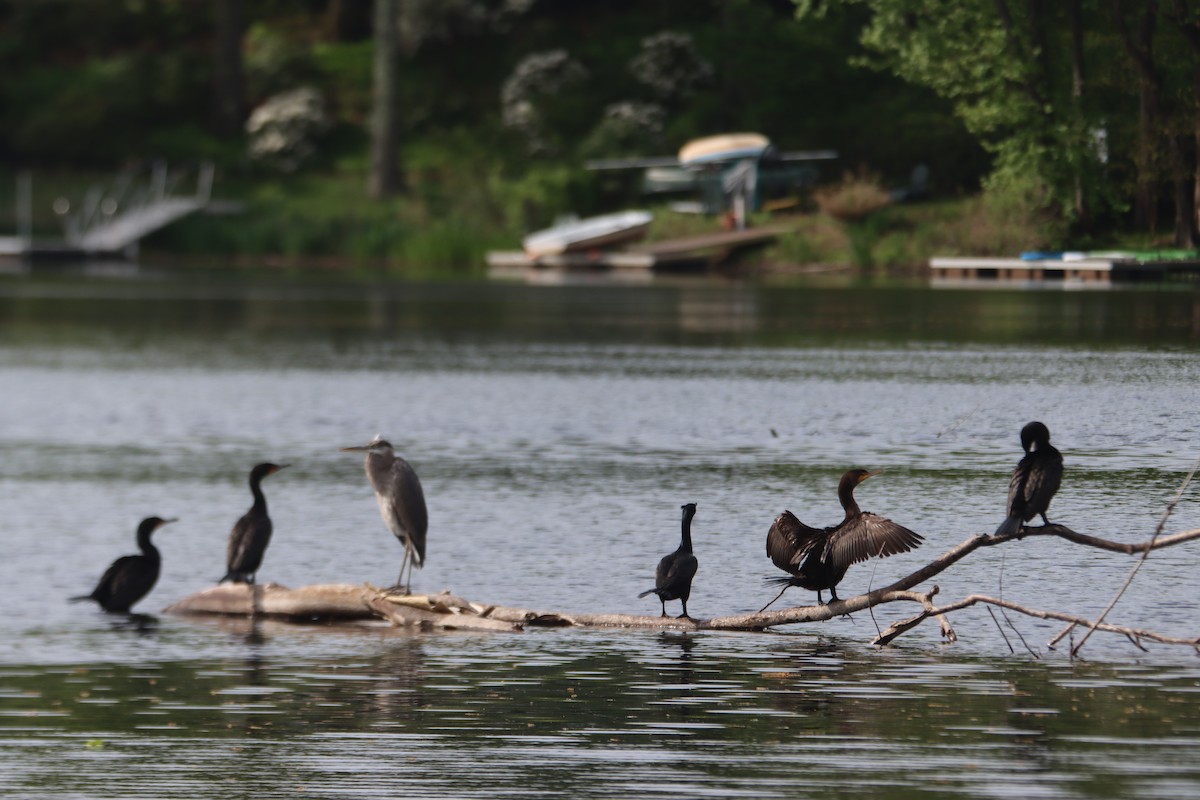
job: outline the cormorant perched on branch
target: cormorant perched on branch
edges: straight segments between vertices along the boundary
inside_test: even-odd
[[[1008,516],[995,532],[995,536],[1019,534],[1024,522],[1040,515],[1044,524],[1049,524],[1046,513],[1051,500],[1060,487],[1063,468],[1062,454],[1049,443],[1050,435],[1048,428],[1041,422],[1035,421],[1027,424],[1021,429],[1020,439],[1025,454],[1019,462],[1011,477],[1008,498]]]
[[[665,603],[669,600],[681,600],[683,612],[679,619],[690,619],[686,606],[690,593],[691,585],[698,568],[698,561],[693,553],[690,527],[697,508],[696,503],[689,503],[682,506],[682,535],[680,545],[674,552],[663,557],[657,566],[655,588],[638,594],[639,599],[652,593],[658,596],[662,604],[662,616],[666,617]]]
[[[860,509],[852,494],[856,486],[876,474],[862,469],[853,469],[842,475],[837,493],[845,512],[844,520],[836,526],[820,529],[807,526],[788,510],[775,519],[768,533],[766,550],[773,563],[793,577],[771,580],[784,585],[783,590],[763,610],[777,600],[789,586],[796,586],[817,591],[819,603],[823,603],[821,592],[828,588],[832,602],[839,600],[834,589],[843,578],[849,566],[873,557],[885,557],[916,548],[924,540],[920,535],[890,520]]]
[[[71,601],[95,600],[105,611],[125,613],[152,589],[159,577],[161,561],[160,553],[151,542],[151,536],[156,529],[177,520],[151,517],[140,522],[137,532],[137,541],[141,554],[120,557],[108,567],[91,595],[72,597]]]
[[[252,506],[235,524],[230,534],[227,549],[227,573],[219,582],[226,581],[253,584],[272,534],[273,526],[268,513],[266,500],[260,485],[264,478],[289,466],[270,463],[261,463],[252,468],[249,477],[249,484],[254,501]]]
[[[406,460],[396,455],[390,443],[378,436],[366,445],[340,448],[344,452],[366,452],[364,469],[375,492],[381,515],[386,525],[405,547],[405,553],[395,589],[403,586],[405,593],[411,593],[411,571],[414,564],[419,568],[424,564],[428,518],[424,493],[416,472]],[[408,582],[405,584],[405,571],[408,567]]]

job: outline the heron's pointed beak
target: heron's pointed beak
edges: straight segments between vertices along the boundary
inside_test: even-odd
[[[364,445],[362,446],[349,446],[340,448],[340,452],[358,452],[365,451],[369,448]]]

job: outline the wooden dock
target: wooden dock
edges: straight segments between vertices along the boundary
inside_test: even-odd
[[[935,287],[973,287],[1101,289],[1125,283],[1196,282],[1200,279],[1200,259],[1141,259],[1115,254],[1111,256],[1086,256],[1046,259],[939,257],[930,260],[931,285]]]
[[[522,251],[490,251],[485,257],[492,277],[516,278],[527,277],[536,279],[538,273],[608,273],[622,278],[646,277],[656,272],[689,270],[702,271],[724,260],[737,250],[766,243],[791,230],[790,226],[765,226],[741,231],[721,231],[694,236],[629,246],[620,250],[596,250],[571,252],[555,255],[532,257]]]

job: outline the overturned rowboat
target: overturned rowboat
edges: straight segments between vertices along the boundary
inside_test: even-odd
[[[616,213],[568,221],[528,235],[522,240],[523,251],[531,258],[561,255],[565,253],[602,249],[639,240],[644,237],[653,219],[653,215],[649,211],[629,210]]]

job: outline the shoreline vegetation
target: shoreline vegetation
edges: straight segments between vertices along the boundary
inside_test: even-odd
[[[361,175],[336,174],[295,176],[263,182],[234,181],[217,185],[215,201],[236,211],[195,214],[142,240],[140,260],[147,263],[170,261],[187,267],[361,273],[390,277],[467,279],[485,277],[487,250],[517,250],[526,231],[516,223],[528,217],[547,218],[553,205],[566,201],[571,191],[551,191],[551,199],[531,203],[522,184],[547,181],[544,176],[530,175],[521,180],[494,180],[470,202],[438,202],[415,187],[408,194],[377,203],[361,197]],[[1063,234],[1060,225],[1031,204],[985,192],[951,198],[879,204],[862,213],[837,208],[839,202],[852,205],[866,188],[883,193],[877,178],[850,175],[806,195],[789,198],[783,211],[750,214],[749,225],[786,225],[794,228],[771,243],[749,250],[702,274],[719,277],[816,281],[907,281],[927,278],[929,258],[936,255],[1015,256],[1023,250],[1052,249]],[[720,218],[671,211],[666,204],[640,203],[635,196],[625,206],[646,207],[656,215],[646,239],[647,243],[720,230]],[[34,175],[38,208],[51,208],[53,194],[81,193],[100,179],[96,174],[61,172],[44,181]],[[1086,243],[1093,248],[1150,249],[1169,246],[1169,239],[1116,233],[1111,237]],[[443,171],[425,181],[442,187],[465,183],[470,176]],[[45,212],[34,219],[36,235],[54,237],[57,221]],[[597,178],[581,170],[566,182],[595,182]],[[0,219],[10,214],[9,202],[0,202]],[[520,206],[524,213],[508,215],[504,207]]]
[[[742,253],[723,275],[850,276],[865,281],[921,277],[931,255],[1012,256],[1028,251],[1192,248],[1200,238],[1194,189],[1200,181],[1195,131],[1195,13],[1149,5],[1143,11],[1089,2],[1052,8],[881,2],[782,2],[557,4],[525,0],[319,2],[300,10],[256,0],[224,0],[211,4],[15,4],[0,14],[0,236],[18,231],[17,175],[32,174],[33,235],[61,237],[62,219],[88,208],[92,187],[116,185],[151,164],[216,168],[215,198],[239,206],[238,214],[189,216],[142,241],[145,256],[208,257],[231,264],[354,266],[401,275],[482,276],[486,251],[518,249],[521,237],[571,213],[586,217],[626,207],[656,211],[650,242],[716,230],[720,220],[669,213],[662,195],[642,195],[640,171],[588,172],[587,160],[671,155],[686,142],[724,132],[757,131],[781,151],[837,149],[837,161],[788,166],[760,186],[774,213],[756,213],[751,224],[791,222],[797,230],[766,246]],[[898,190],[914,189],[923,174],[916,203],[886,204]]]

